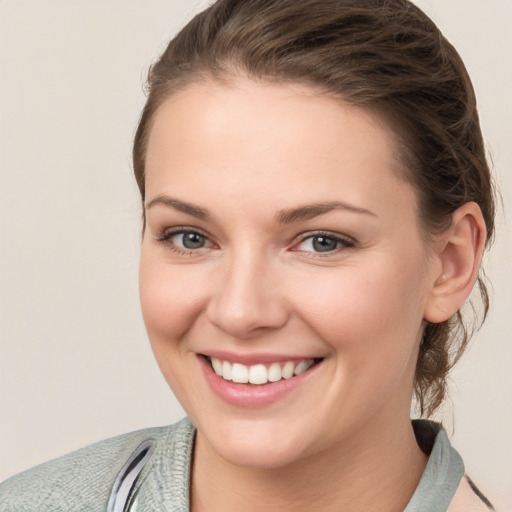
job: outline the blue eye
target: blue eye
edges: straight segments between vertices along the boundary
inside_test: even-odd
[[[306,237],[299,243],[297,247],[299,251],[318,253],[326,253],[335,251],[343,247],[351,247],[355,244],[349,240],[329,234],[323,234],[323,233]]]
[[[164,231],[157,237],[157,241],[164,244],[169,249],[181,255],[190,255],[193,253],[202,249],[214,246],[208,237],[192,229],[176,228],[177,229]]]
[[[206,245],[207,241],[206,237],[196,232],[190,231],[182,231],[184,232],[176,233],[172,234],[169,238],[175,245],[180,246],[186,249],[198,249],[203,247]]]

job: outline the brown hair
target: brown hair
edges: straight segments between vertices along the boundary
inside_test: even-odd
[[[449,225],[452,213],[465,202],[474,201],[480,206],[487,228],[487,243],[492,239],[494,228],[494,209],[493,188],[478,119],[475,95],[468,75],[460,56],[431,20],[409,0],[220,0],[196,16],[180,31],[150,70],[148,80],[148,96],[135,137],[133,152],[134,171],[143,201],[145,196],[144,171],[147,140],[156,111],[170,95],[192,83],[208,79],[223,81],[242,74],[251,78],[269,81],[302,83],[381,115],[394,130],[406,180],[414,185],[418,193],[420,218],[429,233],[440,232]],[[415,390],[422,414],[431,415],[445,398],[447,374],[466,347],[473,330],[459,311],[450,319],[440,324],[427,324],[418,359],[415,378]],[[489,306],[487,289],[480,276],[478,286],[483,304],[483,322]]]

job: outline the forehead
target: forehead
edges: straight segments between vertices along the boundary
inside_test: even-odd
[[[278,84],[239,78],[227,84],[209,81],[192,84],[170,96],[157,110],[149,138],[149,152],[154,148],[154,143],[161,141],[162,134],[166,140],[189,136],[187,128],[193,127],[192,132],[202,131],[201,136],[210,135],[214,137],[230,133],[229,139],[223,142],[237,144],[242,138],[245,146],[252,140],[261,144],[267,134],[277,142],[291,142],[295,139],[323,139],[328,145],[331,138],[325,136],[328,129],[334,137],[339,136],[335,143],[342,145],[346,143],[350,145],[357,139],[371,137],[387,154],[394,150],[394,140],[388,125],[377,115],[308,86],[301,84]],[[324,132],[318,133],[318,128],[323,128]],[[300,119],[307,121],[301,124]]]
[[[400,178],[400,164],[395,155],[395,142],[391,130],[375,115],[303,85],[257,83],[244,78],[230,85],[206,83],[192,85],[170,97],[157,112],[149,138],[146,161],[146,190],[149,201],[152,195],[178,191],[197,194],[219,190],[220,183],[224,193],[268,196],[274,195],[286,203],[322,200],[339,200],[370,203],[374,193],[393,193],[397,185],[406,186]]]

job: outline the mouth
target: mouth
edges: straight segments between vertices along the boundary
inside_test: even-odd
[[[256,386],[263,386],[283,380],[288,380],[305,372],[320,362],[323,358],[314,358],[266,363],[261,363],[250,365],[246,365],[236,362],[236,363],[209,356],[204,356],[216,375],[227,381],[239,384],[248,384]]]

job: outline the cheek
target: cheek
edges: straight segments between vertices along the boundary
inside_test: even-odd
[[[168,265],[152,257],[151,253],[143,249],[141,255],[139,277],[139,285],[141,305],[144,320],[152,345],[163,342],[167,343],[179,339],[183,336],[194,322],[201,309],[204,293],[199,285],[201,281],[195,273],[187,272],[179,266]]]
[[[342,269],[337,272],[318,273],[315,279],[308,280],[307,291],[298,289],[294,291],[300,315],[335,352],[343,363],[353,365],[356,370],[363,365],[374,364],[378,367],[384,361],[390,361],[399,366],[409,357],[414,348],[423,317],[423,285],[421,276],[405,266],[382,265],[378,266],[367,265]]]
[[[157,362],[165,378],[178,400],[185,408],[191,396],[199,395],[195,382],[190,380],[190,376],[187,372],[187,362],[194,358],[194,354],[189,352],[186,343],[180,343],[187,335],[196,321],[203,307],[205,293],[198,284],[197,275],[186,271],[179,266],[167,264],[156,256],[149,250],[145,251],[143,246],[140,263],[139,276],[139,283],[141,306],[144,320],[150,343]]]
[[[300,295],[300,310],[303,321],[315,330],[315,335],[330,347],[333,358],[333,368],[332,385],[329,392],[331,402],[342,404],[346,409],[358,414],[370,415],[379,408],[389,406],[392,410],[394,403],[407,404],[410,398],[417,357],[418,337],[422,321],[422,312],[418,281],[414,284],[406,273],[396,271],[382,272],[373,272],[367,267],[363,269],[351,268],[337,279],[318,279],[308,284],[308,293]]]

